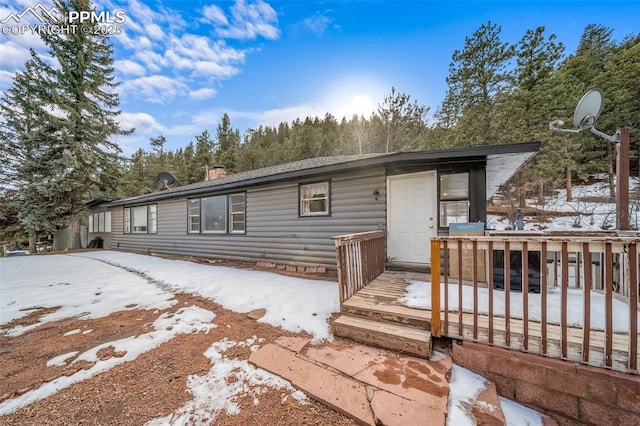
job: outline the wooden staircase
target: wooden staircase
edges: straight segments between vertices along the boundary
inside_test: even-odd
[[[407,307],[398,303],[397,299],[403,296],[408,282],[397,273],[387,271],[351,297],[343,302],[341,308],[341,315],[332,323],[333,333],[337,336],[348,338],[358,342],[396,351],[415,356],[428,359],[431,352],[431,328],[429,311]],[[406,273],[401,276],[406,278]]]

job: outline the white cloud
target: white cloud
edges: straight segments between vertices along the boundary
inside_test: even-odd
[[[158,123],[156,119],[148,113],[140,112],[134,113],[122,112],[119,116],[119,120],[120,124],[123,129],[130,129],[135,128],[135,133],[146,135],[160,133],[164,131],[165,127]]]
[[[333,22],[333,18],[319,13],[311,17],[305,18],[301,23],[302,26],[313,33],[317,35],[323,35],[327,29]]]
[[[137,79],[125,81],[121,87],[121,93],[125,96],[129,97],[142,98],[154,103],[166,103],[187,92],[188,90],[187,86],[179,80],[170,78],[162,75],[152,75],[154,76],[141,77]]]
[[[219,25],[228,25],[228,21],[224,13],[221,8],[215,5],[210,5],[203,8],[202,13],[205,22],[210,22]]]
[[[277,14],[273,8],[268,4],[261,0],[252,1],[250,0],[237,0],[231,8],[232,19],[230,25],[222,25],[216,29],[216,33],[223,38],[240,39],[244,40],[249,39],[254,39],[260,36],[270,40],[274,40],[278,38],[280,34],[280,30],[277,26],[278,22]]]
[[[19,69],[22,69],[25,63],[29,58],[30,54],[28,49],[17,44],[12,41],[9,41],[4,43],[0,43],[0,58],[2,58],[2,69],[8,71],[15,71]]]
[[[2,90],[5,88],[7,88],[12,84],[13,78],[14,73],[8,71],[0,70],[0,90]]]
[[[119,60],[114,62],[115,69],[124,75],[139,76],[145,75],[146,71],[144,67],[138,63],[134,61],[130,60]]]
[[[214,89],[208,88],[202,88],[190,92],[189,97],[196,100],[200,100],[210,98],[214,96],[215,96],[216,92]]]
[[[165,35],[164,31],[156,24],[147,24],[145,28],[146,32],[150,37],[154,39],[159,40],[163,39]]]

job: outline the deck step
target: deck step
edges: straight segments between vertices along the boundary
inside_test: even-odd
[[[358,295],[356,295],[346,300],[342,305],[342,313],[352,316],[362,317],[367,319],[383,321],[401,324],[427,330],[431,330],[431,324],[430,311],[414,309],[398,304],[389,304],[377,303],[369,298]]]
[[[334,335],[351,339],[355,341],[428,359],[431,351],[431,335],[430,331],[420,329],[409,326],[378,321],[342,314],[332,324]]]

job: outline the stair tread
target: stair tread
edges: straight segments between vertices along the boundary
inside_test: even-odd
[[[425,310],[418,310],[401,305],[379,304],[375,304],[363,297],[356,295],[343,302],[343,306],[347,307],[386,313],[400,314],[404,316],[421,320],[426,321],[430,320],[430,312]]]
[[[368,330],[409,339],[427,343],[430,342],[431,335],[430,331],[424,330],[409,326],[393,323],[382,322],[349,315],[341,315],[334,321],[334,325],[340,325]]]

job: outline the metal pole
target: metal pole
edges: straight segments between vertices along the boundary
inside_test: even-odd
[[[616,176],[617,180],[616,201],[616,226],[618,230],[629,230],[629,175],[630,137],[629,128],[620,129],[619,141],[616,145]]]

